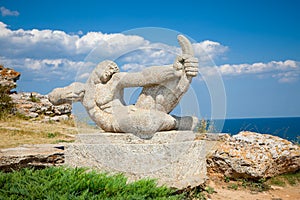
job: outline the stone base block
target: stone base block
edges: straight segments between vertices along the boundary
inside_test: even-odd
[[[194,132],[188,131],[167,131],[156,133],[152,139],[148,140],[141,139],[131,134],[111,133],[83,134],[77,135],[76,142],[67,146],[65,154],[65,161],[66,165],[76,167],[91,167],[103,171],[111,173],[123,173],[128,177],[129,181],[137,180],[143,178],[156,178],[159,184],[177,188],[184,188],[189,186],[193,187],[203,183],[206,179],[206,144],[204,140],[196,140]]]

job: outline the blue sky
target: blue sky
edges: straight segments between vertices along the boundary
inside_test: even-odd
[[[300,116],[300,28],[299,24],[300,14],[300,2],[295,0],[275,1],[178,1],[93,1],[21,0],[1,0],[0,5],[0,63],[13,68],[22,73],[21,78],[18,82],[18,91],[35,91],[46,94],[56,87],[62,87],[78,79],[78,71],[82,70],[86,72],[94,65],[87,57],[93,49],[99,56],[98,61],[105,57],[110,58],[124,53],[125,49],[134,50],[140,45],[149,46],[156,49],[178,52],[178,46],[174,37],[170,35],[176,32],[185,34],[193,39],[195,49],[200,61],[200,66],[208,66],[214,64],[221,76],[223,85],[215,85],[207,79],[201,77],[194,81],[192,87],[199,104],[200,116],[208,118],[212,115],[212,109],[218,109],[220,104],[225,104],[226,118],[258,117]],[[121,69],[131,71],[143,68],[147,63],[154,64],[165,64],[172,61],[173,57],[165,53],[158,54],[153,51],[149,52],[138,52],[120,60]],[[129,37],[127,33],[135,34],[140,33],[136,28],[145,32],[135,37]],[[226,99],[220,92],[223,88]],[[157,28],[166,28],[163,32]],[[148,57],[141,60],[141,55]],[[159,27],[150,29],[144,27]],[[130,62],[135,59],[135,64]]]

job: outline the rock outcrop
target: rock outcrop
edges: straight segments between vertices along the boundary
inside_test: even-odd
[[[27,167],[44,168],[48,166],[58,166],[64,164],[64,153],[63,146],[58,144],[40,144],[38,145],[24,145],[16,148],[2,149],[0,151],[0,170],[8,172],[12,170],[16,170]]]
[[[72,110],[72,106],[69,104],[63,104],[58,106],[54,106],[48,99],[48,95],[42,95],[38,93],[32,92],[33,93],[26,92],[22,92],[24,93],[12,94],[11,95],[13,101],[16,105],[17,112],[21,113],[25,116],[32,118],[37,118],[35,117],[43,116],[45,121],[59,121],[64,120],[68,120]]]
[[[21,74],[12,69],[3,67],[4,66],[0,65],[0,85],[3,86],[7,87],[7,91],[8,93],[13,89],[16,87],[16,82],[20,77]]]
[[[300,169],[300,147],[288,141],[278,137],[266,134],[262,134],[245,131],[231,137],[227,137],[225,141],[219,143],[215,150],[207,160],[209,173],[217,173],[233,178],[252,178],[254,179],[272,177],[281,174],[296,171]]]
[[[2,86],[2,92],[9,94],[16,106],[16,110],[15,111],[27,117],[32,118],[36,118],[43,115],[42,120],[47,121],[58,121],[65,120],[69,119],[72,110],[72,106],[69,104],[63,104],[58,106],[54,106],[48,99],[48,95],[42,95],[38,93],[34,92],[23,92],[21,93],[11,92],[12,89],[16,88],[17,85],[16,82],[20,77],[20,73],[12,69],[3,67],[4,66],[0,65],[0,86]]]

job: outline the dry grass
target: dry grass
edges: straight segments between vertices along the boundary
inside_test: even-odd
[[[0,121],[0,148],[4,148],[15,147],[24,144],[32,144],[53,143],[66,142],[70,142],[74,141],[74,135],[77,134],[77,129],[72,121],[59,123],[59,122],[44,123],[39,121],[35,121],[20,119],[16,117],[11,117]]]

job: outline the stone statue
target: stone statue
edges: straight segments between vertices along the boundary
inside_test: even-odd
[[[86,83],[82,83],[76,82],[66,87],[54,89],[49,95],[49,100],[55,105],[64,103],[81,102],[86,109],[89,115],[96,124],[106,132],[127,133],[133,133],[141,138],[148,139],[152,137],[155,132],[171,130],[193,130],[199,120],[195,117],[176,117],[169,114],[176,106],[179,102],[181,98],[188,89],[193,77],[197,76],[198,70],[198,60],[194,56],[193,48],[189,40],[182,35],[178,35],[178,40],[182,50],[182,55],[176,57],[174,64],[163,66],[157,66],[149,67],[139,72],[132,73],[120,72],[116,63],[112,61],[106,60],[98,64],[91,74]],[[124,88],[130,87],[144,87],[135,105],[126,105],[123,99]]]

